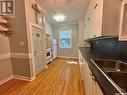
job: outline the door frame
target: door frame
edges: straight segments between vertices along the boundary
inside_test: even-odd
[[[33,27],[37,28],[43,31],[44,32],[44,28],[39,26],[39,25],[34,24],[30,22],[29,25],[29,30],[30,30],[27,35],[28,35],[28,45],[29,55],[30,59],[29,60],[30,64],[30,68],[31,80],[34,80],[36,77],[35,64],[34,51],[34,47],[33,46],[34,42],[33,41],[33,34],[32,36],[33,30],[32,31]],[[44,39],[43,37],[43,43],[45,43],[44,40],[45,38],[44,34],[46,33],[43,33],[42,37],[43,35]],[[44,60],[44,68],[46,68],[46,65]],[[45,51],[45,47],[44,48],[44,53]],[[43,45],[45,46],[45,44]],[[45,54],[44,55],[45,57]]]

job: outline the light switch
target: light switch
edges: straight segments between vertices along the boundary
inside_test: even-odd
[[[20,45],[23,46],[24,46],[24,41],[20,41]]]

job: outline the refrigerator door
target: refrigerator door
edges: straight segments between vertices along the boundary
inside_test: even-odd
[[[53,47],[55,45],[57,45],[57,43],[56,39],[53,39],[52,42]]]
[[[56,39],[53,39],[52,42],[52,49],[53,57],[53,61],[57,56],[57,43]]]
[[[57,46],[53,46],[53,58],[54,60],[57,56]]]

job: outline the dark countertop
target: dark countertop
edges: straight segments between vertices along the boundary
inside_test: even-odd
[[[115,95],[115,93],[119,93],[119,92],[111,83],[103,74],[95,65],[91,60],[92,59],[107,59],[116,60],[118,59],[109,56],[105,54],[99,52],[91,51],[91,49],[90,48],[80,47],[79,48],[79,49],[86,62],[87,62],[92,72],[96,79],[96,80],[98,83],[104,94],[105,95]]]

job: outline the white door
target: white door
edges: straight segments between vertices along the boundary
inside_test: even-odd
[[[44,60],[43,62],[44,57],[43,46],[43,30],[40,29],[35,27],[32,27],[33,37],[33,43],[34,47],[33,45],[34,51],[34,57],[35,63],[34,61],[35,65],[35,69],[36,75],[40,73],[44,68]]]

